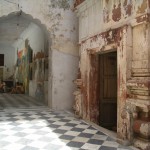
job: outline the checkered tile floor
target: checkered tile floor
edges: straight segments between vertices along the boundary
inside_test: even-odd
[[[36,100],[34,98],[27,96],[29,95],[19,94],[14,94],[0,93],[0,109],[3,108],[13,107],[18,108],[27,107],[42,106],[44,105],[44,103]]]
[[[63,111],[54,111],[45,106],[39,106],[32,108],[15,108],[11,107],[11,108],[0,109],[0,150],[132,150],[128,147],[124,147],[120,145],[111,138],[95,128],[81,120],[77,119],[70,113]]]

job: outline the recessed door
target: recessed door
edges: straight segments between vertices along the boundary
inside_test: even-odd
[[[0,80],[3,80],[3,68],[0,68]]]
[[[0,66],[4,66],[4,54],[0,54]]]
[[[109,129],[115,130],[117,125],[117,52],[112,52],[108,53],[100,55],[100,76],[100,126],[102,126]]]

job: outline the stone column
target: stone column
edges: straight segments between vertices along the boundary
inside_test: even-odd
[[[132,70],[131,79],[127,81],[128,93],[128,101],[127,99],[128,105],[129,105],[134,107],[134,111],[131,111],[131,115],[133,123],[131,125],[131,129],[133,126],[133,142],[135,146],[141,149],[146,150],[150,149],[150,98],[150,43],[150,24],[145,22],[145,23],[140,24],[133,27],[133,51],[132,66]]]

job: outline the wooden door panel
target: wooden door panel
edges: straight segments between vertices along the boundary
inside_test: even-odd
[[[3,80],[3,68],[0,68],[0,80]]]
[[[115,98],[116,100],[117,86],[116,84],[117,80],[116,78],[104,78],[104,86],[103,84],[104,88],[104,95],[103,96],[104,100],[107,99]]]
[[[112,52],[110,53],[104,54],[100,56],[100,125],[106,127],[106,128],[110,128],[116,126],[117,120],[117,54],[116,52]]]
[[[0,54],[0,66],[4,66],[4,54]]]
[[[116,57],[115,53],[111,54],[104,54],[103,59],[103,61],[106,63],[103,64],[104,70],[104,76],[116,76],[117,72],[116,73],[117,65]]]
[[[116,125],[116,121],[117,119],[116,115],[113,115],[117,113],[117,107],[116,103],[103,103],[102,106],[104,107],[101,107],[103,114],[103,116],[102,114],[100,120],[101,126],[107,127],[109,127],[107,128],[112,127]]]

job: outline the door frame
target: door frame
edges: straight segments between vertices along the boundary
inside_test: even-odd
[[[98,61],[97,60],[98,54],[107,53],[105,52],[113,51],[115,48],[117,51],[117,63],[118,61],[117,68],[117,137],[120,139],[124,139],[122,138],[126,137],[126,132],[124,126],[124,119],[122,115],[122,113],[126,105],[128,98],[128,93],[127,82],[131,79],[132,71],[132,52],[133,54],[132,47],[132,28],[130,25],[126,25],[121,27],[112,29],[96,35],[80,43],[80,49],[81,47],[80,54],[81,52],[80,63],[81,79],[82,83],[81,92],[83,107],[81,110],[82,112],[82,118],[98,124],[99,116],[99,101],[97,95],[97,88],[98,90],[96,76],[98,73],[97,68],[96,70]],[[108,36],[111,35],[113,36]]]

